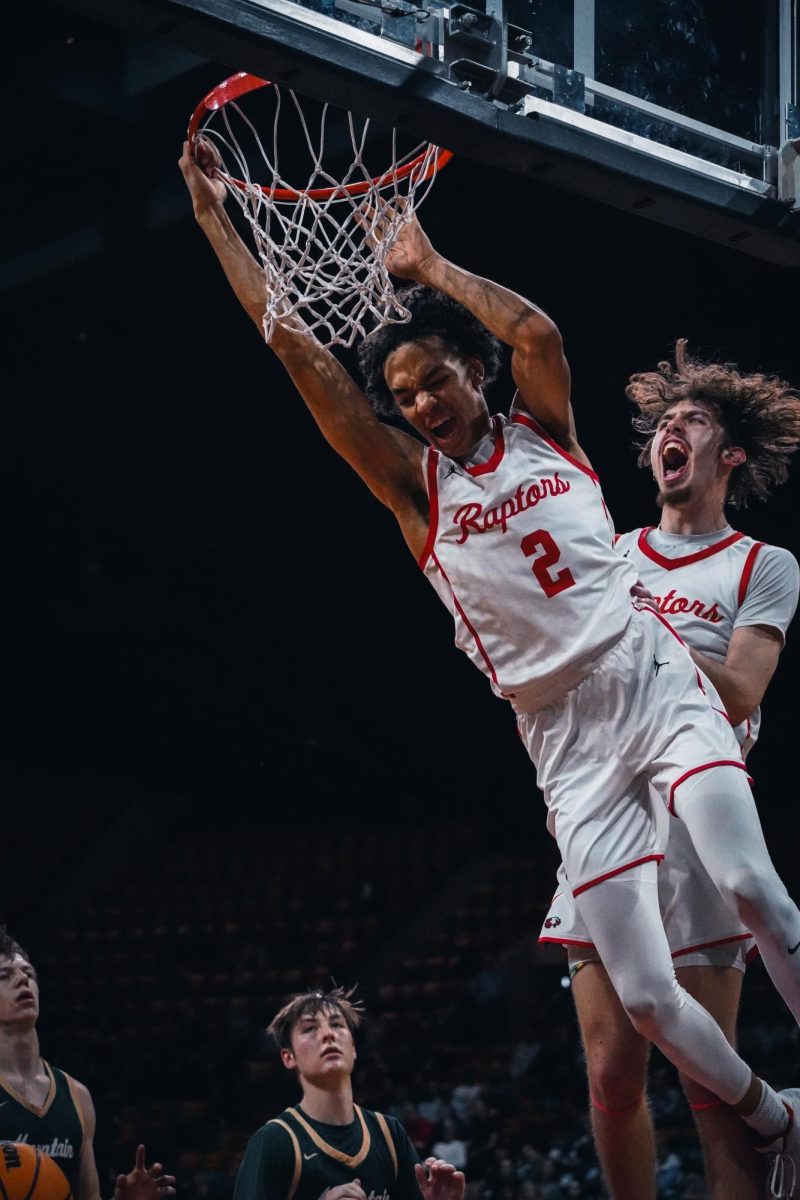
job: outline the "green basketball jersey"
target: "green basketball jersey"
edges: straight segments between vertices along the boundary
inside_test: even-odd
[[[358,1180],[369,1200],[421,1200],[413,1167],[420,1160],[404,1129],[397,1119],[355,1106],[355,1121],[345,1126],[325,1124],[310,1118],[298,1107],[288,1109],[256,1131],[248,1143],[236,1180],[233,1200],[318,1200],[325,1189]]]
[[[74,1195],[78,1184],[79,1164],[84,1134],[80,1112],[72,1092],[74,1081],[64,1072],[43,1062],[43,1066],[50,1079],[50,1088],[42,1108],[37,1108],[25,1102],[0,1075],[0,1140],[26,1143],[38,1147],[58,1164],[67,1178]]]

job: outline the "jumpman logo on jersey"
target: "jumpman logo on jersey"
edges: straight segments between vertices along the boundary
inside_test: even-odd
[[[659,662],[654,655],[653,658],[653,664],[656,677],[657,677],[660,669],[664,666],[669,665],[669,659],[663,662]]]
[[[451,463],[448,467],[444,477],[445,479],[450,477],[453,474],[461,474],[461,473],[458,467],[455,463]]]

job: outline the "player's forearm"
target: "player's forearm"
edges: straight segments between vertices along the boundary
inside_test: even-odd
[[[545,313],[529,300],[491,280],[473,274],[435,253],[426,260],[418,281],[447,294],[462,304],[499,339],[516,350],[531,354],[560,337],[557,326]]]
[[[732,724],[738,725],[752,714],[760,702],[761,696],[748,677],[746,672],[733,669],[724,663],[709,657],[696,650],[690,650],[692,657],[696,664],[711,681],[717,690]]]
[[[238,234],[221,204],[203,211],[197,218],[198,223],[208,239],[236,296],[252,320],[261,328],[266,305],[264,276],[258,264]]]

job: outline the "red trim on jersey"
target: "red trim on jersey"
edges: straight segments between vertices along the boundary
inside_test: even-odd
[[[615,547],[622,535],[618,533],[615,533],[614,536],[613,543]]]
[[[474,477],[495,471],[504,457],[505,449],[505,443],[502,423],[496,414],[490,418],[494,437],[494,449],[492,454],[486,462],[477,464],[473,466],[465,466],[466,473]]]
[[[677,816],[674,809],[674,794],[676,790],[681,784],[694,775],[715,767],[722,766],[730,766],[747,771],[743,761],[729,760],[716,760],[711,762],[698,766],[689,770],[679,777],[671,786],[669,795],[668,810],[673,816]],[[753,782],[748,774],[748,782]]]
[[[747,591],[757,555],[764,544],[763,542],[757,542],[751,548],[747,556],[742,573],[739,586],[737,603],[739,607],[744,603]]]
[[[590,477],[598,485],[600,481],[595,471],[574,457],[561,447],[530,414],[518,412],[511,413],[510,419],[512,423],[518,423],[526,426],[532,430],[554,450],[560,455]]]
[[[644,527],[639,533],[638,542],[639,550],[648,558],[664,569],[670,570],[686,566],[709,557],[727,548],[744,537],[742,532],[734,532],[722,540],[694,553],[673,559],[666,557],[650,547],[647,541],[647,536],[655,527]]]
[[[711,1101],[699,1103],[691,1103],[690,1107],[693,1112],[703,1112],[712,1110],[720,1107],[724,1104],[719,1098]]]
[[[418,564],[423,570],[432,552],[438,528],[439,514],[438,467],[439,452],[429,447],[427,463],[427,476],[429,507],[429,515],[428,532],[423,550],[418,560]]]
[[[676,958],[703,950],[738,941],[750,939],[753,935],[748,932],[737,934],[707,942],[698,944],[672,953],[672,957]]]
[[[747,952],[745,958],[745,964],[748,965],[761,955],[757,944],[754,944]]]
[[[643,612],[650,613],[655,616],[678,641],[683,646],[688,649],[687,644],[666,618],[657,610],[648,604],[644,604],[637,610]],[[701,690],[704,690],[701,683],[700,684]]]
[[[493,683],[499,688],[496,672],[476,630],[471,623],[459,601],[444,569],[436,554],[432,550],[432,556],[435,563],[449,587],[453,598],[453,602],[466,627],[473,638],[484,661]]]
[[[665,856],[660,853],[653,853],[616,868],[574,889],[572,894],[575,897],[581,893],[637,866],[652,861],[661,862]]]
[[[541,936],[537,939],[539,944],[552,943],[564,946],[574,946],[594,949],[593,942],[568,939],[561,937],[555,937]]]

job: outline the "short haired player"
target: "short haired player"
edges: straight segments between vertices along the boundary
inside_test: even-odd
[[[652,610],[631,603],[638,573],[612,546],[612,532],[596,473],[578,442],[570,399],[570,375],[557,326],[538,306],[492,281],[473,275],[438,254],[415,219],[409,217],[385,257],[390,272],[422,285],[405,296],[410,322],[382,327],[366,341],[363,359],[369,393],[395,405],[415,436],[381,422],[355,379],[294,317],[276,326],[270,343],[328,441],[396,517],[406,544],[455,619],[457,642],[516,713],[519,733],[533,761],[579,909],[617,992],[636,1028],[686,1073],[733,1105],[775,1155],[800,1156],[800,1133],[793,1120],[794,1093],[781,1097],[750,1071],[709,1014],[677,984],[658,906],[656,870],[661,851],[650,799],[651,784],[684,821],[711,877],[739,917],[753,930],[770,974],[796,1018],[800,1021],[800,961],[786,952],[800,939],[800,916],[769,858],[735,738],[713,691],[666,622]],[[217,153],[205,143],[185,144],[180,165],[199,221],[238,299],[259,328],[265,309],[264,276],[225,212]],[[483,390],[489,364],[481,348],[487,331],[509,347],[516,392],[509,416],[490,416]]]
[[[354,1036],[362,1018],[362,1005],[352,1000],[352,993],[336,987],[330,991],[311,990],[293,996],[275,1016],[267,1030],[276,1040],[284,1067],[295,1072],[302,1095],[299,1104],[286,1109],[255,1132],[248,1143],[235,1183],[234,1200],[318,1200],[322,1195],[331,1200],[464,1200],[465,1176],[441,1159],[429,1158],[423,1165],[398,1119],[360,1107],[353,1100],[352,1075],[356,1057]]]
[[[800,402],[784,380],[689,356],[685,341],[677,342],[675,365],[663,362],[657,370],[634,375],[626,392],[638,411],[633,424],[644,437],[639,463],[651,469],[658,488],[661,523],[621,535],[616,546],[633,563],[657,604],[689,646],[695,660],[718,688],[746,756],[758,736],[761,700],[775,670],[798,599],[798,565],[790,551],[765,544],[730,528],[725,505],[742,506],[752,497],[763,499],[787,477],[787,460],[800,440]],[[558,889],[539,939],[567,946],[574,997],[585,1048],[595,1142],[613,1200],[655,1200],[655,1142],[645,1094],[648,1046],[629,1022],[576,910],[561,871]],[[678,980],[716,1017],[732,1043],[750,934],[721,901],[680,821],[671,821],[666,856],[659,870],[659,898]],[[684,1076],[682,1082],[696,1119],[704,1151],[709,1185],[715,1200],[755,1200],[763,1194],[763,1164],[742,1134],[741,1122],[718,1099]]]
[[[94,1154],[95,1110],[87,1087],[41,1058],[36,1028],[39,1012],[39,985],[36,971],[25,949],[0,925],[0,1141],[25,1142],[38,1147],[54,1159],[67,1178],[76,1200],[100,1200],[100,1188]],[[164,1174],[160,1163],[145,1167],[145,1146],[138,1147],[132,1172],[117,1176],[113,1200],[159,1200],[175,1194],[174,1178]]]

